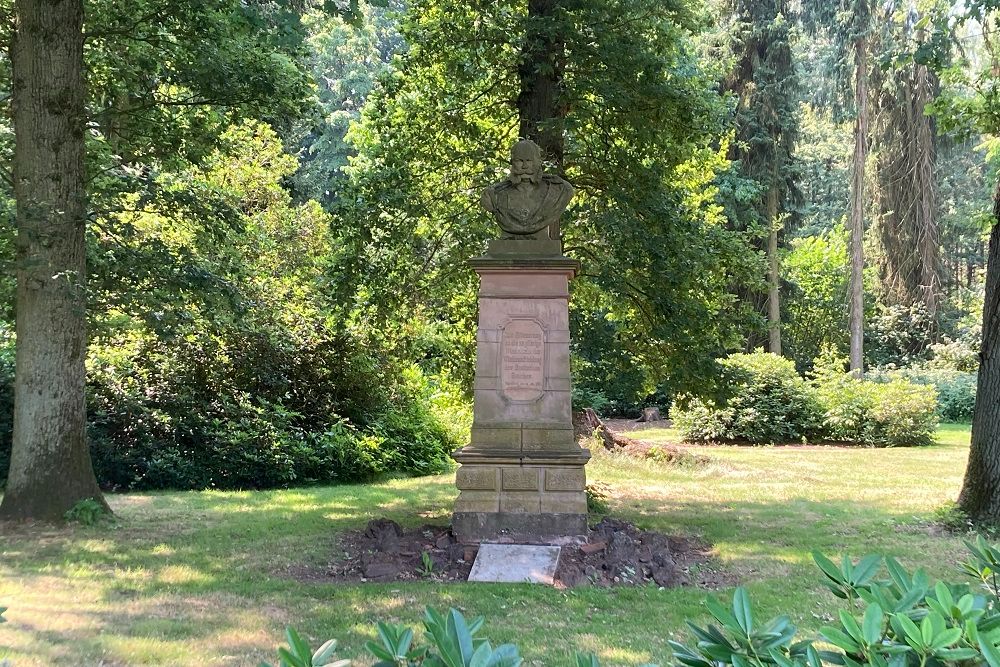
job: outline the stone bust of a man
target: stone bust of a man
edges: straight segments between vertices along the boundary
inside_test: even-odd
[[[574,193],[574,189],[568,182],[556,175],[543,173],[540,148],[532,140],[521,140],[514,145],[511,152],[511,162],[508,179],[492,185],[484,191],[481,200],[482,206],[494,216],[503,233],[501,238],[514,239],[560,239],[559,220]]]

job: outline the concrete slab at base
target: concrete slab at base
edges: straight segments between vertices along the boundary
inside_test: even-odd
[[[559,544],[585,541],[588,530],[586,514],[570,513],[556,513],[498,512],[494,511],[474,512],[454,512],[452,519],[452,530],[462,543],[477,543],[493,541],[504,538],[527,543]]]
[[[483,544],[479,549],[468,580],[483,582],[500,582],[553,584],[561,547],[552,546],[509,544]]]

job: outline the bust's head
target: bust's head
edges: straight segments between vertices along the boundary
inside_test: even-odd
[[[514,144],[511,153],[510,175],[516,183],[526,177],[532,180],[536,180],[541,171],[542,164],[540,150],[535,142],[528,140],[523,140]]]

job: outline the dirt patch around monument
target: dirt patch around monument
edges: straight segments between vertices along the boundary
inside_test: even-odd
[[[708,545],[696,539],[672,536],[641,529],[628,522],[607,517],[591,529],[584,543],[563,545],[555,578],[556,587],[596,586],[601,587],[651,585],[670,587],[689,585],[716,588],[730,584],[709,565],[711,552]],[[453,536],[449,527],[428,525],[406,530],[387,518],[370,521],[364,530],[345,532],[340,536],[337,547],[338,559],[330,564],[324,579],[347,582],[433,581],[454,582],[467,580],[478,550],[478,546],[461,544]]]

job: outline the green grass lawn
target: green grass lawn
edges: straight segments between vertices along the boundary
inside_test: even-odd
[[[0,605],[9,607],[7,624],[0,626],[0,657],[10,657],[16,667],[62,665],[254,665],[273,656],[285,625],[293,624],[314,642],[336,636],[343,656],[363,658],[363,641],[373,637],[376,618],[418,624],[424,605],[457,607],[469,615],[485,614],[489,639],[517,642],[529,666],[567,664],[573,650],[594,650],[606,665],[667,661],[666,639],[684,636],[684,619],[705,619],[704,589],[576,589],[568,591],[525,585],[449,585],[432,583],[336,585],[300,581],[302,572],[315,571],[331,560],[337,531],[362,526],[369,519],[385,515],[407,525],[447,522],[454,495],[453,474],[375,484],[265,492],[198,492],[113,495],[109,500],[120,520],[111,526],[50,529],[0,527]],[[925,566],[933,576],[955,576],[954,563],[964,556],[960,537],[939,534],[932,524],[934,509],[957,496],[967,458],[969,426],[943,425],[936,446],[920,449],[855,449],[820,447],[704,447],[707,465],[673,468],[606,455],[597,456],[588,468],[590,480],[606,481],[613,490],[612,513],[650,529],[703,537],[714,545],[713,571],[748,587],[760,617],[786,611],[809,634],[828,621],[839,602],[823,588],[808,553],[816,548],[830,555],[883,552],[910,566]],[[640,437],[668,443],[676,436],[668,430],[648,430]]]

